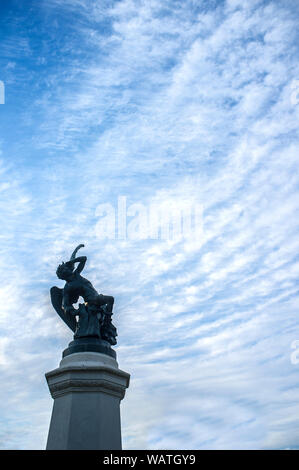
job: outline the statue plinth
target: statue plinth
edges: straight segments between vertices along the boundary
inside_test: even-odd
[[[129,385],[130,375],[119,369],[116,359],[110,355],[84,350],[86,351],[65,354],[58,368],[47,373],[46,377],[51,394],[54,400],[52,415],[47,444],[47,450],[116,450],[121,448],[120,402],[124,397],[126,389]]]
[[[116,352],[112,349],[110,344],[108,341],[101,339],[97,337],[79,337],[81,338],[76,338],[71,342],[69,343],[68,348],[64,350],[62,354],[63,358],[69,355],[74,353],[85,352],[95,352],[104,354],[116,359]]]

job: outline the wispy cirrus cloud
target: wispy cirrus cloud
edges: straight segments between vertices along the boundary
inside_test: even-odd
[[[44,448],[52,404],[42,374],[58,365],[60,354],[71,337],[50,307],[48,288],[55,284],[55,266],[68,256],[79,242],[85,242],[88,259],[86,274],[99,290],[116,296],[115,322],[119,332],[118,359],[121,367],[133,375],[122,409],[124,448],[298,448],[298,369],[290,362],[291,342],[298,337],[297,317],[298,301],[298,163],[297,150],[299,109],[291,98],[298,75],[297,7],[286,2],[260,1],[177,2],[141,1],[96,2],[92,0],[63,1],[53,0],[30,5],[33,21],[20,5],[3,11],[5,55],[3,65],[11,84],[6,90],[8,98],[0,110],[6,120],[2,141],[1,204],[3,231],[1,237],[1,320],[0,363],[3,377],[1,418],[2,424],[1,448]],[[186,203],[203,206],[203,234],[187,240],[101,240],[96,230],[98,204],[108,203],[116,208],[118,196],[126,196],[129,204],[140,203],[147,207]],[[12,14],[16,14],[24,28],[15,30]]]

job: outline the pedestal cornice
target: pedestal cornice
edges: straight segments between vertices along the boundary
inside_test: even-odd
[[[112,363],[101,363],[101,354],[95,353],[75,353],[62,360],[59,368],[57,368],[45,374],[52,397],[56,398],[65,394],[73,392],[101,392],[116,396],[121,399],[124,397],[126,388],[128,388],[129,384],[130,375],[122,370],[118,369],[116,361],[109,358]],[[86,354],[88,360],[83,360]],[[97,359],[99,364],[95,365],[97,361]]]

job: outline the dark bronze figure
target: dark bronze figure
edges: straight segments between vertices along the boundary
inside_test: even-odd
[[[92,345],[82,350],[94,350],[100,352],[99,345],[108,342],[110,345],[104,345],[106,349],[112,345],[116,345],[116,340],[117,332],[111,320],[114,301],[114,297],[99,294],[90,282],[80,275],[84,268],[87,258],[83,256],[76,257],[77,251],[85,245],[80,244],[74,251],[69,261],[58,266],[56,273],[58,278],[66,281],[64,288],[52,287],[50,291],[52,304],[59,315],[74,333],[74,342],[69,345],[77,346],[72,352],[82,349],[82,345]],[[83,297],[84,303],[79,304],[78,310],[74,306],[78,301],[79,297]],[[81,348],[77,349],[80,342]],[[109,351],[105,353],[112,355]]]

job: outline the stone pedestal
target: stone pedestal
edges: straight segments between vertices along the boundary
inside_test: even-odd
[[[48,385],[54,402],[46,450],[112,450],[121,449],[120,401],[125,396],[125,391],[129,384],[129,374],[119,369],[116,359],[105,354],[85,351],[72,353],[63,357],[58,368],[46,374]]]

